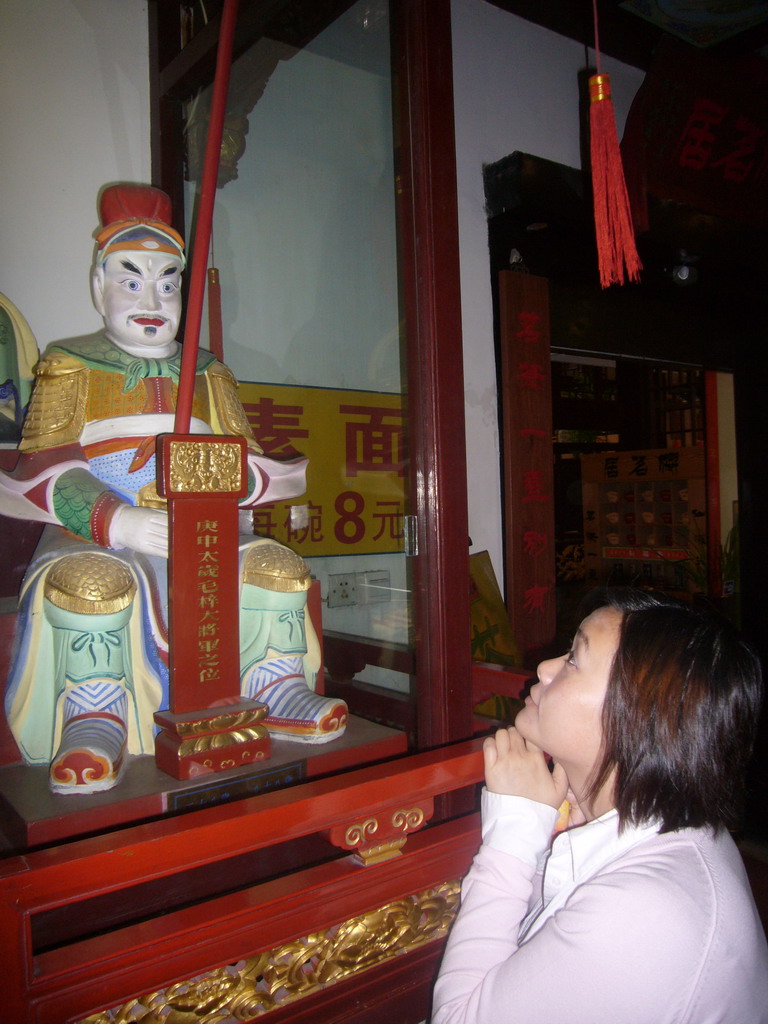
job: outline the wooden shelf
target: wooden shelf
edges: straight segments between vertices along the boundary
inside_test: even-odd
[[[344,736],[327,744],[314,745],[272,737],[272,756],[260,766],[209,774],[188,780],[176,780],[158,769],[152,755],[132,757],[119,784],[109,792],[84,795],[56,795],[49,790],[47,766],[10,765],[0,768],[1,833],[6,852],[14,852],[232,801],[287,787],[334,772],[404,754],[407,747],[405,733],[351,715]]]

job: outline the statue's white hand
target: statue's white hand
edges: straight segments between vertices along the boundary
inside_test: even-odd
[[[157,509],[125,505],[119,508],[115,513],[110,524],[109,531],[110,546],[117,549],[126,548],[141,552],[145,554],[168,558],[168,517],[165,512]]]

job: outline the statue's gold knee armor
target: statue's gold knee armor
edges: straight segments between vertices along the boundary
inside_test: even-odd
[[[52,605],[66,612],[89,615],[107,615],[122,611],[130,606],[136,592],[136,582],[129,568],[119,560],[106,554],[85,551],[81,553],[67,555],[56,561],[47,573],[44,592],[46,598]]]
[[[307,591],[311,584],[310,571],[303,558],[292,550],[275,543],[262,544],[256,543],[249,548],[244,559],[243,574],[243,582],[262,589],[282,593],[295,593]]]

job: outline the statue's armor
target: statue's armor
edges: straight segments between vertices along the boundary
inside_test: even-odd
[[[0,506],[7,515],[63,525],[70,533],[108,548],[110,521],[121,503],[165,509],[167,502],[156,493],[155,443],[157,435],[174,431],[182,348],[167,358],[130,356],[101,333],[50,346],[36,368],[36,381],[19,448],[22,456],[12,476],[0,475]],[[236,380],[229,369],[216,361],[210,352],[199,351],[190,422],[190,433],[244,436],[247,442],[248,494],[240,503],[242,509],[293,495],[302,489],[305,461],[278,462],[263,456],[238,397]]]
[[[247,440],[249,449],[259,453],[264,452],[254,438],[253,432],[237,393],[237,381],[230,369],[218,362],[211,365],[208,376],[217,416],[222,429],[221,433],[236,436],[244,436]]]
[[[244,583],[267,590],[287,593],[307,591],[311,584],[310,572],[304,559],[290,549],[280,546],[272,545],[254,545],[248,548],[244,561],[242,577]]]
[[[85,421],[88,384],[87,369],[80,361],[65,353],[60,353],[41,358],[35,369],[35,384],[23,427],[19,450],[33,452],[52,447],[74,443],[79,439]]]
[[[134,578],[127,566],[116,558],[104,554],[86,551],[81,553],[68,555],[56,561],[46,575],[43,594],[48,602],[63,610],[86,615],[102,615],[121,611],[131,604],[137,588]]]

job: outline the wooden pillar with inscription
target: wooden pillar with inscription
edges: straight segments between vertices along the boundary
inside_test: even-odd
[[[154,714],[161,731],[155,739],[157,767],[178,779],[245,766],[269,757],[271,740],[262,722],[268,712],[265,704],[240,697],[238,502],[247,492],[246,440],[240,437],[172,434],[158,437],[159,491],[169,502],[169,626],[172,640],[170,654],[170,708]]]
[[[554,639],[556,627],[554,500],[549,313],[549,284],[546,278],[513,271],[502,271],[499,276],[499,297],[503,419],[505,575],[506,605],[516,643],[526,666],[534,666]]]

